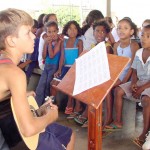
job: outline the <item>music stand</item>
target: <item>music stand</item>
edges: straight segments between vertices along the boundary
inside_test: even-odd
[[[56,86],[53,86],[58,90],[59,90],[64,93],[75,98],[76,99],[81,101],[82,102],[87,104],[88,106],[88,150],[101,150],[102,148],[102,103],[104,99],[111,89],[117,80],[119,76],[128,63],[129,63],[130,59],[126,57],[117,56],[117,55],[108,54],[108,58],[110,73],[111,79],[104,83],[87,90],[77,95],[73,96],[72,95],[74,87],[75,79],[75,64],[73,65],[64,77],[60,83]]]

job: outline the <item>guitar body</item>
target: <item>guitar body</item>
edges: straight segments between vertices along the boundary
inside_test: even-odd
[[[13,104],[13,101],[11,97],[11,106],[14,118],[18,128],[21,136],[27,146],[30,150],[36,150],[38,144],[39,136],[40,133],[37,134],[33,136],[29,137],[27,137],[23,136],[21,132],[18,124],[18,120],[17,120]],[[29,96],[28,99],[29,105],[33,107],[32,108],[36,109],[35,110],[39,108],[36,102],[36,101],[33,96]],[[43,130],[42,132],[44,132]]]

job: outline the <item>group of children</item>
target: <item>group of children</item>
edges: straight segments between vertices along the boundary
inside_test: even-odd
[[[123,95],[132,96],[135,98],[141,98],[143,104],[149,102],[145,102],[150,97],[143,91],[147,91],[149,86],[148,82],[149,80],[148,75],[148,66],[146,63],[149,57],[148,50],[144,50],[149,48],[147,44],[145,48],[144,45],[146,38],[146,36],[142,37],[142,33],[149,30],[149,26],[143,26],[143,30],[141,32],[141,44],[143,49],[146,54],[140,52],[140,44],[133,40],[132,41],[132,36],[137,37],[137,27],[129,17],[125,17],[118,22],[117,29],[117,34],[120,39],[116,43],[111,33],[112,28],[112,23],[110,19],[103,16],[101,12],[97,10],[92,10],[88,15],[86,19],[86,23],[81,32],[81,29],[76,21],[69,21],[64,27],[62,34],[68,37],[66,39],[58,35],[58,44],[52,48],[50,42],[44,50],[42,55],[44,60],[45,57],[52,59],[56,57],[61,59],[57,59],[57,64],[55,69],[53,73],[47,73],[47,79],[43,79],[45,70],[46,72],[47,59],[45,59],[45,67],[42,75],[40,81],[46,81],[45,86],[44,86],[39,82],[40,89],[45,88],[45,93],[48,88],[48,92],[41,98],[42,102],[40,105],[44,103],[44,98],[50,94],[50,83],[53,77],[55,77],[60,80],[61,80],[74,62],[76,58],[80,55],[83,50],[89,50],[93,48],[97,44],[105,40],[106,45],[106,49],[108,54],[114,54],[120,56],[129,57],[131,60],[122,73],[112,89],[108,94],[105,99],[106,103],[107,116],[103,126],[104,130],[107,131],[118,129],[121,129],[123,124],[121,119],[122,109],[122,101]],[[69,119],[73,119],[84,127],[87,127],[88,123],[88,106],[83,107],[81,102],[70,97],[69,97],[65,112],[68,116],[66,117]],[[150,125],[148,122],[149,118],[148,111],[149,105],[143,105],[143,110],[144,126],[142,134],[138,138],[133,141],[141,147],[144,142],[146,137],[146,133],[148,133]],[[115,121],[113,118],[113,104],[115,105],[116,117]],[[75,51],[71,55],[67,55],[66,49],[69,49]],[[74,57],[72,64],[67,64],[69,57]],[[142,66],[139,68],[137,63],[135,59],[142,61]],[[140,69],[143,72],[141,76],[146,76],[141,79],[139,73]],[[144,83],[140,84],[136,81],[144,79]],[[38,90],[41,96],[44,90]],[[47,31],[47,37],[49,37],[48,28],[46,25]],[[56,30],[56,34],[58,34],[58,27],[56,26]],[[77,48],[78,53],[76,53],[74,48]],[[131,80],[131,85],[127,83]],[[53,69],[53,67],[51,67],[47,70]],[[143,97],[139,97],[139,95],[144,95]],[[128,95],[129,91],[131,93]],[[145,71],[144,73],[143,66]],[[51,22],[48,23],[51,24]],[[142,60],[145,59],[145,61]]]
[[[13,99],[15,108],[19,119],[22,133],[26,136],[34,135],[46,127],[46,131],[40,134],[39,141],[37,144],[37,149],[48,149],[50,145],[54,146],[53,150],[64,149],[72,150],[74,143],[74,136],[71,129],[52,123],[58,118],[58,110],[56,106],[49,101],[47,102],[51,106],[51,110],[47,111],[46,115],[38,118],[33,118],[30,112],[26,99],[26,81],[25,76],[21,70],[16,67],[21,58],[23,53],[32,53],[35,46],[34,42],[37,38],[38,47],[38,56],[39,66],[43,71],[36,89],[36,96],[32,93],[34,95],[39,106],[42,106],[45,102],[45,98],[51,95],[51,88],[50,84],[54,77],[61,82],[61,80],[65,75],[73,64],[76,58],[81,54],[83,50],[90,50],[99,43],[105,41],[107,53],[131,58],[131,60],[122,73],[112,89],[105,98],[106,106],[107,116],[102,129],[107,132],[122,128],[123,125],[122,118],[123,96],[138,98],[142,101],[144,123],[143,130],[140,136],[133,141],[140,147],[147,145],[146,141],[145,143],[146,135],[150,128],[150,79],[149,75],[150,37],[150,23],[142,27],[141,34],[141,44],[142,48],[140,48],[138,43],[130,38],[133,36],[137,37],[137,28],[130,18],[126,17],[122,19],[118,22],[117,29],[119,39],[116,43],[111,33],[112,24],[108,24],[107,20],[99,10],[92,10],[88,15],[85,22],[86,22],[85,26],[81,29],[79,25],[76,21],[70,21],[65,25],[61,34],[59,34],[59,29],[56,14],[41,15],[43,22],[43,26],[36,32],[38,35],[36,39],[34,34],[30,31],[33,25],[32,19],[28,14],[23,11],[14,9],[10,9],[0,12],[0,22],[8,25],[7,28],[3,29],[4,24],[1,24],[0,37],[0,48],[1,52],[0,59],[0,68],[1,76],[0,81],[2,86],[0,86],[0,99],[1,101],[5,100],[8,95],[11,94]],[[81,102],[70,97],[68,97],[68,101],[65,112],[68,116],[67,119],[73,119],[84,127],[88,125],[88,106],[83,107]],[[113,119],[113,104],[115,105],[116,117],[117,118]],[[10,17],[14,17],[16,20],[20,17],[17,23]],[[43,140],[47,141],[46,147],[42,142]],[[4,18],[6,14],[10,23]],[[11,76],[12,71],[15,72],[15,76]],[[52,139],[49,139],[48,136],[52,136]],[[7,77],[4,72],[8,72]],[[58,142],[55,146],[54,142]],[[37,54],[37,47],[36,49],[36,56]],[[20,80],[22,83],[20,86]],[[20,102],[20,96],[22,99]]]

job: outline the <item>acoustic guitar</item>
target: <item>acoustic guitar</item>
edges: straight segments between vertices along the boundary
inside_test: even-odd
[[[26,137],[21,133],[17,118],[16,116],[14,107],[12,97],[11,100],[11,106],[14,118],[16,123],[21,136],[23,140],[27,146],[30,150],[36,150],[38,143],[39,135],[40,133],[46,131],[44,130],[39,133],[37,133],[37,134],[30,137]],[[30,109],[33,114],[34,117],[38,117],[44,115],[43,112],[44,109],[49,109],[50,107],[50,105],[48,104],[43,106],[39,108],[36,102],[36,101],[33,96],[29,96],[28,98],[28,102],[30,106]]]

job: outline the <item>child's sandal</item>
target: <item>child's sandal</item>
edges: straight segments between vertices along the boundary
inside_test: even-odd
[[[73,119],[79,115],[81,114],[78,112],[72,112],[68,117],[67,115],[67,119]]]
[[[74,121],[81,125],[83,125],[87,120],[87,118],[82,116],[83,115],[80,115],[76,117],[75,116]]]
[[[66,107],[65,112],[65,114],[69,115],[73,112],[73,108],[71,107]]]
[[[88,121],[89,120],[85,121],[83,125],[80,127],[84,128],[87,128],[88,126]]]

